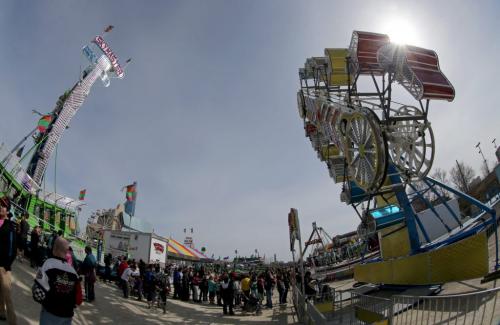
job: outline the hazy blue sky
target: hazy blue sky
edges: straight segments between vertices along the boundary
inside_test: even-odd
[[[455,102],[440,102],[432,105],[430,114],[437,145],[435,167],[450,169],[457,158],[479,168],[480,158],[473,146],[480,140],[487,158],[494,161],[492,138],[500,138],[498,101],[500,37],[500,7],[497,1],[159,1],[62,1],[3,1],[0,10],[0,34],[2,42],[0,84],[0,140],[12,146],[36,124],[37,118],[30,110],[51,111],[60,94],[73,85],[85,63],[80,48],[111,23],[116,29],[106,38],[123,63],[128,57],[134,58],[123,80],[113,80],[109,89],[97,84],[59,143],[58,192],[75,197],[81,188],[86,188],[88,205],[82,215],[87,216],[95,209],[114,207],[125,199],[121,187],[136,180],[138,184],[137,216],[151,222],[158,234],[183,239],[182,228],[194,226],[194,240],[197,247],[206,246],[210,255],[251,254],[255,248],[267,256],[277,253],[279,259],[289,259],[287,213],[291,206],[299,210],[303,236],[307,236],[314,220],[333,235],[353,230],[359,223],[352,210],[339,201],[340,186],[333,184],[323,163],[319,161],[304,134],[296,106],[297,71],[307,57],[322,55],[324,47],[348,47],[353,29],[380,32],[395,31],[399,20],[413,30],[411,36],[417,45],[436,50],[443,70],[456,88]],[[53,184],[53,162],[47,176],[47,187]]]

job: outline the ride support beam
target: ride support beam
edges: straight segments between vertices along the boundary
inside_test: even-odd
[[[420,242],[418,234],[417,225],[415,218],[415,214],[413,208],[403,187],[395,187],[395,194],[404,215],[408,233],[411,251],[411,254],[415,254],[419,252],[420,248]],[[394,165],[391,162],[388,167],[388,175],[390,179],[392,184],[402,184],[401,179]]]

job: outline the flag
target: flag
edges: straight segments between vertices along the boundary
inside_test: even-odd
[[[46,115],[42,116],[38,123],[38,125],[37,127],[39,132],[42,133],[46,132],[47,129],[52,121],[52,116],[50,115]]]
[[[126,188],[126,196],[125,209],[125,213],[126,213],[131,216],[134,216],[135,212],[135,205],[137,194],[136,188],[138,183],[134,182],[133,184],[125,186],[122,190]]]
[[[16,155],[19,159],[20,157],[21,159],[23,151],[25,146],[23,146],[17,150]]]
[[[227,256],[222,259],[227,260],[229,259],[229,256]]]
[[[82,189],[79,193],[79,200],[82,201],[85,199],[86,191],[86,189]]]
[[[136,196],[136,182],[133,183],[133,184],[125,186],[122,190],[126,188],[126,199],[128,202],[133,201],[135,200]]]
[[[109,32],[115,27],[112,25],[108,25],[104,30],[105,33]]]

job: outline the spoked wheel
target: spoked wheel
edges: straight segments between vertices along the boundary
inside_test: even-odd
[[[427,121],[415,120],[410,118],[417,116],[422,116],[423,114],[418,108],[410,106],[402,106],[395,111],[394,117],[403,117],[407,116],[409,120],[400,120],[393,122],[389,131],[388,138],[389,154],[396,167],[407,177],[413,177],[424,178],[428,173],[433,163],[434,155],[434,138],[431,126]]]
[[[355,181],[357,185],[367,192],[374,192],[382,185],[385,175],[387,160],[387,154],[385,142],[376,115],[368,109],[362,109],[346,117],[345,146],[346,157],[348,168],[349,178]]]

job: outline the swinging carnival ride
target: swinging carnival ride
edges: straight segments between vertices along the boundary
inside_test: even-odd
[[[427,285],[483,277],[490,271],[498,269],[498,240],[495,210],[464,193],[428,176],[435,154],[434,136],[428,117],[431,100],[453,101],[455,94],[453,86],[441,71],[437,55],[434,51],[414,46],[391,43],[387,35],[354,30],[349,48],[326,48],[325,56],[308,58],[303,68],[299,68],[300,88],[297,95],[299,114],[303,120],[305,132],[320,160],[326,163],[330,175],[336,183],[342,183],[341,201],[352,206],[361,221],[357,233],[366,240],[375,235],[379,238],[380,256],[367,258],[353,268],[355,281],[379,284],[408,285]],[[442,195],[446,191],[478,208],[475,216],[464,217],[454,205]],[[495,235],[494,265],[489,266],[488,237]],[[398,95],[414,100],[413,104],[401,104],[394,99],[401,88],[407,91]],[[425,221],[415,208],[416,204],[423,205],[429,212]],[[445,230],[435,235],[436,223]],[[439,208],[435,206],[436,201],[441,203]],[[429,222],[429,217],[436,222]]]
[[[55,151],[63,133],[68,127],[72,118],[80,108],[88,95],[93,84],[100,79],[105,87],[109,87],[111,78],[124,78],[124,71],[118,62],[117,57],[100,34],[82,49],[84,56],[88,61],[88,65],[81,74],[80,78],[74,86],[59,97],[55,107],[50,113],[42,115],[37,127],[21,140],[12,150],[8,150],[4,144],[0,147],[1,165],[0,190],[7,194],[11,201],[12,208],[16,214],[29,215],[28,222],[31,228],[41,224],[43,231],[62,231],[66,237],[72,239],[71,245],[79,258],[85,257],[83,250],[85,245],[84,241],[76,237],[78,225],[77,216],[83,205],[82,201],[63,196],[58,193],[46,191],[44,184],[45,173],[50,159]],[[22,156],[21,152],[30,136],[34,139],[34,145]],[[27,161],[27,168],[23,166],[23,161]],[[110,31],[113,27],[109,26],[105,32]]]

